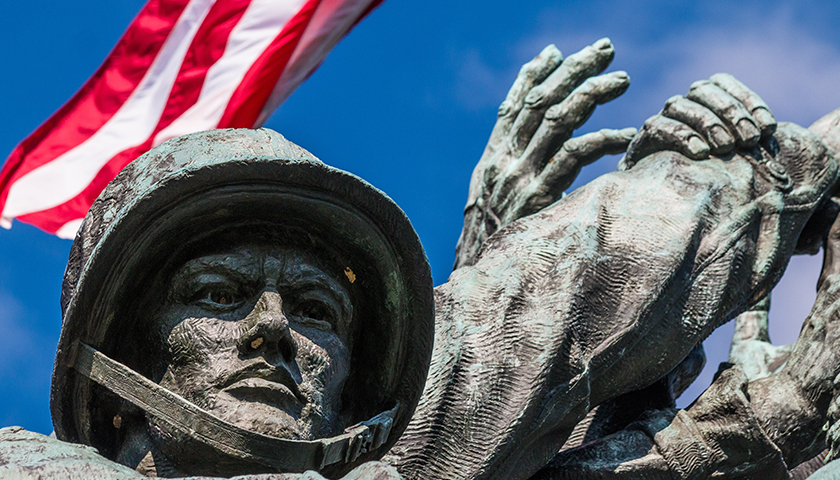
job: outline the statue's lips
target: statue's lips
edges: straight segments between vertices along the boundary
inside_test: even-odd
[[[279,406],[287,405],[291,402],[292,405],[299,406],[305,404],[292,390],[284,384],[256,377],[241,380],[221,390],[238,398],[258,401]]]
[[[291,400],[292,404],[299,407],[307,404],[307,399],[303,396],[290,372],[286,368],[273,366],[261,361],[249,365],[227,376],[219,386],[222,391],[238,397],[260,401],[271,404],[286,404]]]

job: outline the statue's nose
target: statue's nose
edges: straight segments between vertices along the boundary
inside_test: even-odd
[[[297,354],[297,344],[292,336],[287,318],[283,312],[282,299],[279,293],[267,290],[262,293],[251,313],[244,320],[247,329],[237,341],[237,347],[241,354],[251,355],[259,352],[267,354],[279,353],[287,363],[292,362]]]

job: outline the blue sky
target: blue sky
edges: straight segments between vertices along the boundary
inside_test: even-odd
[[[632,80],[627,94],[598,110],[579,133],[610,127],[640,126],[646,118],[656,113],[669,96],[685,92],[692,81],[729,71],[763,96],[779,120],[807,125],[840,105],[840,6],[828,1],[675,2],[671,1],[563,1],[388,0],[335,48],[322,67],[266,123],[328,163],[358,174],[391,195],[413,221],[429,256],[436,284],[446,281],[453,261],[470,174],[495,120],[495,112],[521,65],[551,42],[567,55],[600,38],[610,36],[617,51],[611,70],[627,70]],[[100,63],[144,2],[140,0],[91,0],[80,2],[46,0],[39,2],[8,2],[0,19],[0,64],[4,66],[0,82],[0,157],[5,155],[75,92]],[[0,426],[17,425],[48,434],[52,429],[48,407],[50,374],[60,327],[59,288],[70,244],[17,222],[13,229],[0,232]],[[813,301],[821,257],[795,258],[774,294],[770,334],[778,344],[793,341]],[[725,360],[732,324],[722,327],[706,343],[709,360],[705,373],[679,403],[686,406],[710,381],[718,362]],[[588,167],[573,188],[616,167],[617,156]]]

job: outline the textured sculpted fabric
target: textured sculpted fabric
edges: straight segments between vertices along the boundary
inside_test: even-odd
[[[695,162],[670,152],[651,155],[629,171],[606,174],[539,213],[510,225],[489,239],[475,265],[454,271],[448,282],[436,289],[437,325],[433,363],[421,403],[406,433],[392,451],[401,473],[410,478],[527,478],[553,458],[577,422],[594,406],[610,398],[646,386],[665,375],[717,326],[732,318],[769,291],[780,278],[803,227],[837,177],[837,163],[808,131],[783,123],[776,134],[779,144],[729,158]]]
[[[24,430],[20,427],[7,427],[0,429],[0,478],[14,480],[34,480],[51,479],[74,480],[123,480],[148,478],[131,469],[100,456],[95,448],[66,442]],[[402,478],[393,468],[380,462],[368,462],[347,474],[340,480],[398,480]],[[323,476],[312,470],[301,474],[273,474],[236,476],[235,480],[325,480]],[[210,480],[212,477],[190,477],[190,480]]]
[[[540,471],[532,480],[556,480],[586,478],[620,478],[646,480],[705,479],[713,476],[734,479],[750,479],[777,480],[788,479],[788,471],[781,453],[761,428],[751,409],[746,393],[747,377],[739,367],[735,366],[721,372],[712,385],[688,410],[665,409],[648,412],[625,429],[617,433],[576,449],[563,452],[548,466]]]

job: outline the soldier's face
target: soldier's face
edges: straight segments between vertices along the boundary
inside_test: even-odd
[[[258,246],[243,246],[226,253],[204,256],[189,261],[174,274],[164,308],[158,312],[167,366],[161,385],[231,423],[253,431],[286,438],[311,439],[340,433],[339,414],[341,393],[349,372],[352,307],[347,289],[341,284],[349,280],[332,276],[319,267],[315,258],[302,252]]]

